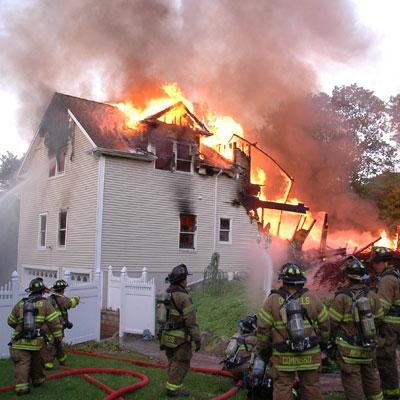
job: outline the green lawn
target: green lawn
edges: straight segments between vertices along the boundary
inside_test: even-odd
[[[77,355],[68,355],[68,366],[77,368],[94,367],[129,369],[144,373],[149,377],[149,384],[133,393],[124,396],[125,399],[132,399],[151,400],[168,398],[164,395],[164,388],[166,377],[165,370],[156,368],[142,367],[119,361],[100,359]],[[41,387],[32,389],[28,398],[34,400],[47,400],[51,399],[64,400],[83,400],[102,399],[106,394],[95,386],[87,382],[80,375],[47,382]],[[190,372],[185,380],[185,386],[193,395],[187,399],[198,400],[209,399],[230,389],[233,385],[231,379]],[[95,374],[94,377],[114,389],[132,384],[138,381],[135,377]],[[0,360],[0,386],[13,384],[13,363],[9,360]],[[12,392],[0,393],[1,400],[21,399]],[[231,399],[242,400],[246,398],[244,390]],[[118,353],[117,357],[135,358],[136,354]]]

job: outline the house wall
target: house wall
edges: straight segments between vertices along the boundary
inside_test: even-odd
[[[75,130],[73,146],[69,143],[64,175],[49,178],[49,161],[47,149],[42,138],[38,138],[30,150],[33,154],[27,166],[27,172],[23,175],[24,181],[20,190],[21,201],[18,258],[18,267],[25,266],[56,268],[61,272],[61,267],[79,272],[79,268],[94,268],[95,258],[96,215],[98,184],[98,159],[88,153],[93,147],[91,143],[75,124]],[[58,212],[62,209],[66,209],[68,213],[66,247],[62,249],[57,247]],[[39,217],[40,213],[47,213],[47,226],[46,249],[38,249]],[[70,158],[72,149],[74,154],[72,162]]]
[[[132,271],[140,271],[142,267],[147,267],[150,274],[160,272],[164,275],[179,263],[186,263],[191,271],[200,277],[210,261],[213,252],[214,236],[215,183],[218,178],[217,227],[218,231],[220,217],[227,217],[232,219],[232,244],[217,244],[215,250],[220,253],[220,268],[225,271],[247,271],[250,250],[255,244],[257,233],[257,224],[251,224],[244,208],[232,206],[230,202],[235,199],[240,180],[232,179],[222,174],[218,177],[159,170],[154,169],[154,163],[106,156],[105,165],[103,229],[102,236],[102,268],[125,266]],[[179,213],[191,213],[197,215],[197,242],[196,251],[179,249]]]

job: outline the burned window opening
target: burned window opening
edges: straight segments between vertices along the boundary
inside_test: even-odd
[[[155,147],[157,158],[155,161],[155,168],[163,170],[171,170],[173,166],[174,155],[173,148],[173,141],[162,141],[156,142]]]
[[[191,147],[189,144],[179,143],[180,142],[176,143],[176,169],[177,171],[188,172],[192,172],[192,160],[193,158],[191,154]]]
[[[180,224],[179,247],[181,249],[195,249],[195,237],[197,228],[196,223],[196,219],[197,219],[196,215],[188,214],[180,214]]]
[[[59,212],[58,231],[58,246],[61,247],[65,247],[66,243],[67,227],[67,211],[61,211]]]
[[[49,162],[49,177],[54,177],[54,176],[63,174],[65,171],[66,156],[68,151],[68,145],[64,145],[64,146],[60,148],[55,156],[50,157]]]

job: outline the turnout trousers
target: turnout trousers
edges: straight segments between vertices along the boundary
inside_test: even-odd
[[[293,399],[292,388],[297,374],[299,381],[299,389],[301,400],[322,400],[322,396],[319,381],[319,374],[318,370],[297,371],[289,372],[278,371],[275,367],[272,368],[273,388],[273,400],[289,400]]]
[[[350,364],[346,363],[341,359],[338,360],[341,371],[341,379],[345,394],[346,400],[362,400],[365,398],[368,400],[383,400],[383,396],[380,384],[379,372],[373,362],[372,364]]]
[[[166,348],[166,355],[168,359],[167,380],[166,389],[170,391],[174,391],[182,389],[183,383],[184,378],[189,370],[190,366],[190,361],[192,357],[191,343],[185,342],[174,349]]]
[[[377,364],[381,380],[383,392],[385,398],[396,398],[400,397],[399,383],[399,379],[397,365],[397,356],[396,351],[400,336],[400,326],[385,325],[385,329],[382,329],[382,335],[385,340],[383,347],[377,347]]]
[[[41,385],[45,380],[43,369],[42,351],[33,351],[14,349],[10,350],[12,360],[15,366],[15,391],[18,393],[25,393],[29,391],[29,383],[31,383],[35,386]]]

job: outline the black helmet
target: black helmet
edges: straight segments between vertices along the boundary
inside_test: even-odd
[[[67,287],[69,286],[67,282],[66,281],[61,279],[62,280],[56,280],[51,289],[56,292],[59,292],[63,290]]]
[[[25,292],[36,293],[40,293],[44,291],[45,290],[45,286],[42,278],[38,277],[39,278],[34,278],[29,284],[29,286],[26,290],[25,288]]]
[[[386,247],[378,246],[372,248],[372,250],[370,260],[373,263],[386,262],[392,259],[393,255],[392,250]]]
[[[248,334],[254,332],[257,327],[257,316],[255,315],[253,316],[248,316],[241,320],[240,320],[239,324],[240,330],[242,334]]]
[[[185,264],[181,264],[173,268],[171,272],[165,280],[167,284],[167,282],[168,282],[172,284],[177,284],[185,280],[188,275],[192,275],[188,272],[188,270]]]
[[[361,261],[355,257],[351,256],[347,261],[345,265],[344,271],[347,278],[354,280],[361,281],[367,280],[370,276],[368,275],[365,267]]]
[[[282,282],[288,284],[293,285],[304,285],[306,281],[307,280],[303,270],[302,267],[292,262],[291,262],[284,264],[281,269],[281,271],[278,276],[278,279],[284,281]]]

